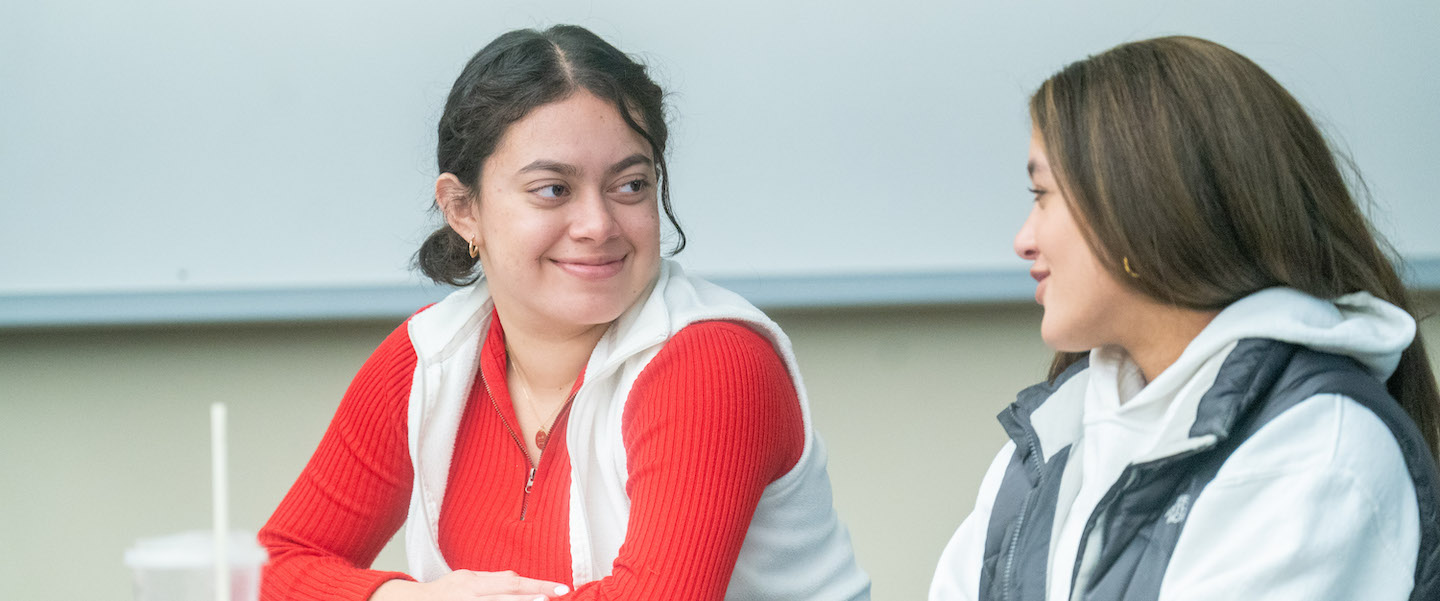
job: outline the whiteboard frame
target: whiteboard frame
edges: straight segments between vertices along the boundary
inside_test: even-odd
[[[452,288],[432,285],[410,286],[388,286],[251,290],[21,295],[0,296],[0,329],[51,327],[260,323],[306,321],[398,320],[444,297]],[[730,278],[713,278],[714,282],[740,294],[762,309],[818,309],[897,306],[967,305],[1032,302],[1035,284],[1024,270],[999,271],[962,271],[884,274]],[[1406,261],[1402,267],[1407,285],[1414,291],[1440,291],[1440,257]]]

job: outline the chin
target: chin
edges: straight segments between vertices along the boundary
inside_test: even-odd
[[[1059,326],[1042,320],[1041,336],[1047,347],[1058,352],[1087,352],[1095,347]]]
[[[622,299],[575,298],[568,306],[568,310],[564,310],[568,315],[570,321],[577,324],[591,325],[606,324],[612,322],[629,309],[635,301],[626,302]]]
[[[631,273],[624,273],[610,281],[570,289],[561,296],[565,299],[554,306],[558,314],[565,314],[574,323],[595,325],[609,323],[618,318],[636,304],[644,302],[650,289],[649,285],[654,279],[637,282]]]

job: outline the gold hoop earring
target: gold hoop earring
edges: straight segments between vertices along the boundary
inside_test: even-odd
[[[1138,279],[1140,277],[1138,273],[1132,270],[1128,261],[1128,257],[1122,257],[1122,265],[1124,270],[1130,277]]]
[[[471,258],[478,258],[479,252],[477,245],[472,241],[467,240],[468,248],[468,253]]]

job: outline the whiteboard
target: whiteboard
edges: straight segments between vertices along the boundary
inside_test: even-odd
[[[691,242],[678,261],[771,306],[1024,299],[1031,287],[1010,240],[1030,206],[1024,167],[1029,130],[1025,99],[1044,78],[1069,62],[1125,41],[1178,33],[1211,38],[1251,57],[1285,84],[1360,167],[1374,193],[1377,226],[1411,262],[1424,286],[1440,286],[1440,208],[1429,185],[1440,148],[1440,35],[1440,2],[1047,1],[1018,3],[925,1],[849,2],[735,0],[726,3],[548,1],[430,2],[228,0],[49,0],[0,6],[0,325],[123,321],[141,307],[149,321],[334,317],[404,312],[444,291],[423,286],[407,264],[418,243],[439,221],[428,209],[434,176],[434,128],[453,78],[476,50],[507,29],[577,22],[644,60],[670,95],[672,200]]]

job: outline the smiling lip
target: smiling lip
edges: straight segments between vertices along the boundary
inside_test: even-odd
[[[564,271],[579,278],[589,280],[603,280],[614,276],[620,272],[624,265],[625,256],[613,258],[597,258],[564,260],[552,259],[554,263]]]
[[[1035,298],[1036,302],[1043,305],[1043,294],[1045,287],[1045,281],[1048,277],[1049,273],[1045,271],[1031,270],[1030,273],[1031,277],[1037,281],[1037,286],[1035,292]]]

